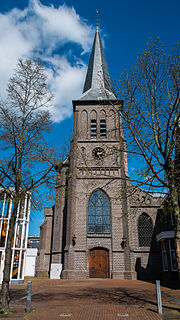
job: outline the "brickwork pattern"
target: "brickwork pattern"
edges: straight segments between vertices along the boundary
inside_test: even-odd
[[[49,276],[50,259],[51,245],[52,230],[53,212],[53,208],[45,208],[44,211],[45,220],[43,224],[41,225],[40,230],[40,245],[38,253],[37,276]]]
[[[148,213],[155,225],[156,216],[159,203],[154,201],[151,196],[139,190],[133,192],[133,196],[126,197],[127,192],[124,178],[128,175],[127,158],[126,152],[121,152],[123,147],[125,151],[126,145],[123,136],[121,119],[119,119],[112,108],[111,104],[102,105],[101,102],[84,104],[78,102],[74,102],[74,138],[71,143],[70,160],[70,166],[61,168],[57,177],[56,200],[55,202],[52,253],[52,263],[59,263],[64,262],[62,277],[65,278],[89,277],[89,250],[96,247],[101,247],[109,250],[109,255],[110,277],[115,278],[135,278],[137,269],[137,261],[141,263],[140,267],[144,269],[150,266],[153,254],[155,258],[157,253],[150,252],[150,248],[139,248],[137,224],[139,216],[144,212]],[[102,189],[107,195],[110,201],[111,213],[111,233],[106,235],[88,235],[88,204],[89,196],[98,188]],[[101,116],[106,117],[107,129],[107,139],[100,139],[99,126]],[[97,123],[97,137],[95,140],[91,139],[90,122],[92,117],[96,117]],[[95,160],[93,156],[93,151],[95,147],[100,147],[104,149],[105,153],[104,159],[99,161]],[[116,161],[114,164],[112,151],[115,147],[117,151]],[[126,245],[123,249],[122,241],[125,236],[126,241]],[[81,151],[84,147],[84,160],[82,161]],[[65,222],[65,211],[67,215],[67,219]],[[72,242],[75,236],[75,243]]]

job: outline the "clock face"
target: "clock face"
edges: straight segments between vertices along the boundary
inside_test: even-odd
[[[102,148],[98,147],[96,148],[92,151],[92,156],[93,154],[94,159],[98,160],[102,160],[104,158],[105,154],[105,152]]]

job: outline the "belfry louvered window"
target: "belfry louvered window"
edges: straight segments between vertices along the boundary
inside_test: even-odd
[[[101,119],[100,122],[100,138],[104,139],[105,137],[106,139],[106,120],[105,119]]]
[[[110,203],[106,193],[99,189],[92,193],[89,199],[88,206],[88,233],[93,233],[91,234],[98,233],[110,233]]]
[[[148,214],[144,213],[142,214],[141,214],[138,220],[138,233],[139,243],[139,247],[150,247],[151,245],[152,238],[153,232],[153,225],[152,220]]]
[[[91,137],[92,139],[96,139],[97,131],[97,124],[95,119],[92,119],[91,122]]]

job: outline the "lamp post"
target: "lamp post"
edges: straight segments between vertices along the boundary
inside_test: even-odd
[[[127,239],[124,235],[122,238],[121,246],[123,250],[126,246]]]
[[[76,237],[77,236],[73,235],[72,240],[72,245],[75,246],[76,242]]]

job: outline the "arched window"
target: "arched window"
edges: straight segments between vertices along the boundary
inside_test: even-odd
[[[110,110],[109,117],[109,134],[111,138],[115,138],[116,134],[116,117],[115,112],[114,110]]]
[[[101,119],[100,122],[100,138],[104,139],[105,137],[106,139],[106,120],[105,119]]]
[[[91,137],[92,139],[96,139],[97,131],[97,126],[96,119],[92,119],[91,122]]]
[[[101,110],[100,113],[100,138],[102,139],[106,138],[106,114],[104,110]]]
[[[150,247],[152,239],[153,231],[153,225],[152,220],[148,214],[144,213],[142,214],[141,214],[138,220],[138,230],[139,246],[142,247]]]
[[[83,110],[81,113],[81,121],[80,125],[81,135],[83,138],[87,138],[88,126],[88,114],[86,110]]]
[[[84,164],[85,162],[85,149],[83,146],[81,149],[81,163]]]
[[[113,148],[112,155],[113,159],[113,163],[114,165],[117,161],[116,157],[117,159],[117,153],[116,155],[117,152],[115,148]]]
[[[90,127],[91,131],[91,139],[96,139],[97,135],[97,114],[95,110],[92,110],[90,115],[91,121],[91,129]]]
[[[88,206],[88,233],[110,233],[110,203],[106,193],[99,189],[92,193],[89,199]]]

